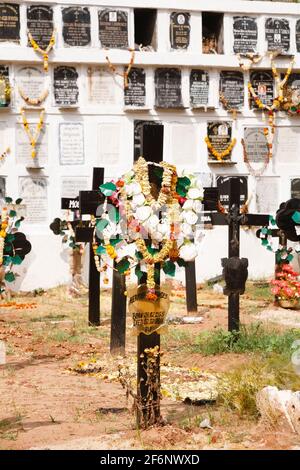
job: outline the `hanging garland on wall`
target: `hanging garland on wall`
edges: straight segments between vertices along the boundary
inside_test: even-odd
[[[240,111],[240,110],[236,108],[232,108],[228,101],[222,92],[220,92],[219,95],[219,99],[222,104],[224,108],[228,113],[232,114],[234,120],[236,120],[237,116],[237,115]]]
[[[30,145],[32,150],[31,151],[31,156],[34,160],[36,157],[36,147],[42,130],[44,125],[44,119],[45,111],[43,108],[40,113],[39,122],[38,122],[35,130],[33,134],[31,130],[28,121],[26,117],[25,109],[23,108],[22,107],[20,111],[22,118],[23,127],[29,139]]]
[[[128,65],[126,71],[122,73],[117,72],[116,68],[111,62],[108,56],[106,56],[106,59],[108,63],[109,70],[114,74],[122,77],[123,79],[123,83],[124,89],[127,89],[129,85],[128,78],[130,72],[133,65],[134,65],[135,53],[134,49],[129,49],[129,51],[131,54],[130,60]]]
[[[210,154],[214,156],[217,160],[222,162],[223,161],[230,155],[237,141],[234,137],[230,142],[226,149],[223,150],[225,151],[220,152],[215,149],[208,136],[207,135],[204,139]]]
[[[239,63],[240,68],[244,71],[249,71],[252,66],[259,63],[262,60],[263,56],[262,56],[257,53],[248,53],[240,54],[241,53],[237,54],[237,58]]]
[[[55,44],[55,39],[56,29],[54,29],[49,42],[48,46],[44,49],[40,48],[40,47],[34,39],[32,35],[28,29],[28,36],[30,43],[34,50],[35,51],[39,53],[43,57],[44,69],[45,72],[48,72],[49,60],[49,54],[53,48]]]
[[[250,174],[255,177],[259,177],[260,176],[264,173],[267,168],[271,158],[271,150],[267,141],[266,143],[267,149],[268,151],[265,158],[264,162],[260,168],[256,170],[253,168],[249,160],[245,141],[243,138],[241,141],[243,149],[243,152],[244,162],[246,165]]]
[[[8,146],[7,148],[0,156],[0,162],[3,162],[6,158],[10,152],[10,148]]]
[[[49,92],[47,89],[43,91],[39,97],[35,98],[31,98],[27,95],[24,92],[21,87],[18,87],[18,90],[21,97],[25,102],[28,105],[36,106],[40,106],[45,101],[49,94]]]

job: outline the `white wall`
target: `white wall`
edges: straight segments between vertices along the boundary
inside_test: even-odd
[[[18,178],[29,175],[44,176],[48,178],[48,209],[47,220],[41,224],[23,224],[22,228],[32,243],[32,252],[21,269],[22,277],[17,285],[22,289],[27,290],[40,287],[47,288],[66,282],[69,276],[67,258],[61,247],[60,238],[53,235],[49,228],[49,223],[60,214],[61,181],[64,176],[83,176],[88,178],[91,186],[92,167],[103,165],[100,156],[101,142],[98,136],[100,126],[107,124],[118,124],[120,133],[117,159],[113,165],[105,161],[105,173],[107,177],[116,177],[132,166],[133,158],[133,120],[138,119],[158,119],[165,125],[164,159],[173,162],[172,132],[176,132],[175,126],[179,124],[192,126],[194,145],[191,153],[179,167],[198,172],[211,172],[215,174],[248,174],[242,158],[241,140],[244,126],[262,125],[261,114],[249,109],[247,97],[247,72],[245,76],[245,107],[233,126],[233,134],[238,140],[231,159],[238,163],[233,167],[211,166],[207,165],[207,149],[204,140],[207,120],[233,120],[226,112],[218,107],[219,71],[228,69],[238,70],[238,62],[232,51],[232,16],[236,13],[251,13],[259,18],[259,36],[258,51],[264,53],[266,49],[264,34],[264,18],[273,14],[289,18],[291,23],[291,53],[295,53],[294,31],[296,19],[300,18],[300,5],[296,4],[231,0],[226,2],[219,0],[207,2],[191,0],[180,1],[176,0],[116,0],[115,4],[111,1],[91,0],[87,2],[63,0],[59,4],[49,1],[21,2],[21,45],[0,42],[0,64],[9,65],[12,84],[16,82],[19,66],[26,64],[41,65],[40,56],[26,46],[26,5],[37,4],[53,5],[57,30],[57,43],[54,51],[50,53],[49,84],[50,95],[46,104],[46,120],[49,132],[48,147],[48,160],[42,170],[29,171],[21,164],[16,162],[16,123],[20,121],[19,106],[16,89],[10,110],[0,109],[0,121],[6,129],[1,132],[1,147],[11,146],[11,153],[0,167],[0,175],[6,176],[6,194],[16,198],[19,194]],[[91,65],[105,65],[107,52],[113,64],[123,65],[128,63],[130,55],[128,51],[113,50],[105,51],[99,48],[97,25],[97,11],[100,6],[122,7],[129,12],[129,45],[133,46],[134,38],[133,7],[158,8],[157,26],[158,30],[158,50],[154,52],[136,52],[134,64],[144,66],[147,74],[147,110],[126,112],[123,107],[122,78],[118,79],[116,84],[117,102],[115,106],[92,106],[87,103],[87,68]],[[182,71],[182,81],[185,109],[174,111],[160,111],[154,109],[154,71],[156,66],[179,66]],[[60,7],[67,4],[74,5],[90,6],[92,21],[92,47],[78,48],[64,47],[61,33],[62,29]],[[53,65],[66,64],[76,66],[79,73],[80,101],[78,109],[68,111],[56,108],[53,104],[52,81]],[[58,126],[60,122],[84,122],[85,165],[61,166],[59,160]],[[197,269],[199,280],[221,273],[220,258],[227,256],[227,228],[216,228],[208,232],[200,250]],[[206,55],[201,53],[201,11],[216,11],[225,12],[225,50],[223,55]],[[241,242],[241,255],[249,258],[250,277],[259,277],[270,275],[274,268],[274,257],[263,248],[255,236],[255,230],[242,231]],[[211,79],[211,103],[216,106],[216,110],[194,111],[189,108],[189,73],[192,67],[204,68],[209,71]],[[187,51],[178,52],[169,50],[169,13],[174,10],[191,11],[191,44]],[[280,176],[278,203],[290,197],[289,181],[291,177],[300,175],[299,163],[279,164],[275,156],[265,175]],[[282,113],[277,120],[277,126],[299,126],[297,118],[289,119]],[[290,59],[278,59],[278,69],[285,70]],[[255,179],[249,175],[249,192],[255,194]],[[270,68],[269,61],[266,57],[256,68]],[[296,54],[295,70],[300,70],[300,54]],[[255,196],[250,203],[250,211],[256,211]]]

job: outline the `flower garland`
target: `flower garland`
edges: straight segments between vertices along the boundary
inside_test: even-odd
[[[10,153],[10,149],[8,146],[7,148],[0,156],[0,160],[1,162],[5,160],[5,159],[8,155]]]
[[[259,63],[262,59],[263,57],[256,53],[247,53],[243,54],[237,54],[237,58],[239,63],[240,68],[244,71],[249,71],[252,65]],[[244,58],[244,60],[248,60],[248,63],[243,63],[242,55]]]
[[[106,183],[100,186],[100,191],[106,197],[101,217],[96,219],[94,232],[93,247],[96,266],[98,271],[106,272],[109,267],[116,269],[122,274],[130,275],[133,269],[139,280],[145,273],[147,277],[147,299],[153,301],[157,299],[155,278],[157,273],[156,268],[159,264],[167,275],[174,276],[176,269],[175,262],[179,266],[183,266],[185,262],[194,260],[197,255],[196,243],[202,238],[202,231],[195,233],[199,215],[202,209],[203,189],[201,183],[195,176],[177,175],[176,167],[165,162],[158,164],[147,162],[141,157],[134,166],[133,170],[126,174],[117,181]],[[149,164],[153,167],[154,174],[161,183],[157,198],[153,197],[151,184],[149,180]]]
[[[269,163],[271,158],[271,151],[268,143],[266,142],[267,147],[268,151],[263,164],[262,165],[260,169],[256,170],[251,166],[246,148],[246,144],[243,138],[241,141],[243,149],[243,153],[244,161],[248,169],[249,173],[253,176],[258,177],[262,175],[265,171],[268,166]]]
[[[41,110],[38,124],[37,125],[34,134],[31,132],[29,124],[26,117],[25,110],[24,108],[21,108],[20,112],[22,117],[23,125],[24,129],[28,136],[30,143],[31,148],[32,146],[31,157],[34,159],[36,156],[36,148],[39,137],[42,130],[43,129],[44,121],[45,110],[43,109]]]
[[[232,108],[222,92],[220,92],[219,97],[220,101],[222,104],[224,108],[227,112],[232,114],[233,115],[233,119],[236,120],[237,116],[237,114],[241,111],[237,108]]]
[[[294,256],[293,253],[300,254],[300,244],[296,245],[294,248],[290,247],[288,248],[279,244],[277,247],[274,247],[274,240],[272,236],[272,226],[276,226],[276,222],[274,218],[270,215],[270,223],[271,227],[269,226],[264,226],[259,230],[260,234],[259,236],[261,240],[261,244],[269,251],[273,252],[276,257],[276,264],[289,263],[293,260]]]
[[[128,78],[129,74],[134,63],[135,53],[134,49],[129,49],[130,54],[131,52],[131,57],[129,63],[125,72],[121,73],[120,73],[116,71],[116,67],[111,63],[108,56],[106,56],[106,61],[107,59],[109,69],[115,74],[122,77],[124,81],[124,89],[127,89],[129,85]]]
[[[0,77],[0,83],[4,84],[4,88],[3,101],[1,98],[0,105],[1,107],[5,107],[9,106],[11,99],[11,88],[10,83],[8,78],[2,75]]]
[[[220,152],[215,149],[208,136],[206,136],[205,139],[204,139],[209,151],[218,161],[222,161],[226,159],[231,153],[237,141],[236,138],[233,138],[230,142],[226,149],[224,151]]]
[[[36,98],[31,98],[25,94],[23,90],[19,87],[18,86],[18,90],[21,97],[26,103],[26,104],[34,106],[39,106],[45,101],[49,94],[49,92],[48,90],[44,90],[40,96]]]
[[[55,44],[55,38],[56,30],[54,29],[52,34],[48,45],[46,49],[44,49],[40,48],[36,41],[34,39],[32,35],[28,29],[28,36],[30,43],[34,50],[43,56],[44,67],[44,71],[48,73],[48,68],[49,62],[48,64],[49,58],[49,54],[53,48]]]

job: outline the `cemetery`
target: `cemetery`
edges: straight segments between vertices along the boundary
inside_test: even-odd
[[[300,450],[300,3],[292,1],[239,0],[202,2],[173,0],[91,0],[85,4],[79,0],[13,0],[0,3],[0,272],[0,451],[41,450],[153,451],[252,450]]]

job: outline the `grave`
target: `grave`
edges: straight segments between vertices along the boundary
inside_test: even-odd
[[[257,51],[258,31],[257,23],[256,18],[247,16],[237,16],[233,18],[233,29],[234,43],[233,47],[234,53],[239,54],[243,54],[254,53]]]
[[[155,107],[158,108],[170,109],[173,108],[182,108],[183,106],[182,102],[181,83],[181,70],[177,68],[160,68],[155,70]]]
[[[0,5],[0,42],[5,42],[7,41],[12,42],[19,43],[20,39],[20,6],[17,4],[4,3]]]

